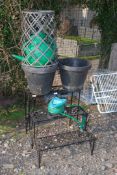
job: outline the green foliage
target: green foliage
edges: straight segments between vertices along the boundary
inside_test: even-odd
[[[117,17],[117,1],[115,0],[100,0],[102,1],[96,0],[87,0],[86,3],[89,8],[97,12],[96,13],[95,21],[99,27],[101,34],[101,59],[100,66],[103,67],[107,67],[108,65],[109,60],[110,56],[111,47],[112,43],[113,43],[117,42],[117,25],[116,21]]]
[[[68,39],[74,40],[81,44],[90,44],[99,43],[99,41],[94,39],[82,37],[78,36],[75,36],[71,35],[73,36],[67,35],[69,36],[66,36],[63,38]]]
[[[32,1],[26,0],[21,0],[21,6],[22,10],[25,9],[29,8],[28,9],[28,10],[30,9],[45,10],[54,10],[56,15],[60,15],[59,14],[62,8],[64,8],[66,5],[67,1],[63,0],[55,0],[57,1],[53,0],[37,0],[39,1],[33,0]]]
[[[6,79],[6,85],[8,90],[10,84],[12,86],[10,87],[11,89],[13,85],[14,87],[14,81],[16,81],[18,79],[17,83],[18,89],[22,81],[22,79],[20,79],[21,75],[19,75],[20,67],[16,61],[12,59],[11,54],[14,52],[19,52],[20,49],[19,48],[18,44],[20,40],[21,33],[20,22],[20,13],[19,4],[14,2],[10,0],[4,0],[2,4],[0,6],[0,38],[1,36],[0,45],[0,69],[1,73],[10,72],[8,74],[11,78],[10,82],[9,83]],[[12,76],[14,75],[14,70],[16,76]],[[3,85],[4,81],[2,84]],[[7,77],[7,73],[6,75]],[[1,86],[0,88],[2,88]]]

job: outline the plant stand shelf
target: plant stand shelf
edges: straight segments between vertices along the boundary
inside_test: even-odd
[[[49,136],[38,138],[35,139],[35,143],[38,157],[38,165],[40,169],[41,161],[42,153],[45,151],[53,149],[65,147],[66,146],[81,144],[85,142],[89,142],[90,147],[91,155],[93,155],[93,152],[96,139],[92,134],[87,132],[82,132],[84,133],[79,132],[79,130],[75,130],[77,131],[71,131],[58,134],[50,136]]]
[[[94,145],[95,145],[96,137],[91,133],[87,131],[86,126],[83,132],[80,131],[79,127],[76,127],[76,129],[71,131],[67,131],[62,133],[58,133],[54,135],[48,135],[43,137],[39,137],[38,131],[38,127],[60,119],[66,118],[65,116],[59,115],[51,115],[47,114],[43,116],[43,115],[40,114],[39,110],[35,111],[35,101],[37,97],[38,96],[34,96],[28,92],[26,96],[25,97],[25,110],[26,118],[25,116],[26,126],[26,132],[30,131],[31,143],[32,149],[34,146],[35,145],[38,157],[38,164],[40,168],[41,162],[41,157],[43,152],[51,149],[60,148],[67,146],[73,145],[74,144],[78,144],[86,142],[89,142],[90,147],[91,155],[93,155]],[[81,115],[85,115],[87,119],[88,115],[88,113],[81,107],[79,106],[80,100],[80,90],[78,93],[78,107],[74,107],[76,108],[76,113],[74,113],[75,117],[77,118]],[[72,91],[70,102],[71,106],[73,103],[73,93]],[[72,109],[70,108],[68,106],[67,112],[68,112],[73,115],[72,113]],[[72,122],[70,118],[69,123],[70,126]],[[34,109],[34,111],[31,110]],[[32,108],[31,106],[32,104]]]

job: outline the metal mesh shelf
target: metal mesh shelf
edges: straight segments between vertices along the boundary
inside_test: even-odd
[[[43,137],[36,139],[36,146],[39,147],[40,151],[42,151],[55,148],[67,146],[74,144],[83,143],[83,142],[95,140],[95,137],[90,133],[81,133],[77,130],[75,131],[71,131],[65,132],[55,135]]]
[[[100,113],[106,113],[117,112],[117,72],[114,72],[106,71],[102,73],[102,72],[96,74],[92,76],[92,83],[93,91],[96,101],[98,109]]]

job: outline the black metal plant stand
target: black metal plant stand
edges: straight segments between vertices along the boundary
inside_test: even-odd
[[[55,135],[38,138],[37,129],[36,125],[37,126],[43,125],[45,124],[56,120],[65,118],[65,116],[59,115],[54,115],[50,116],[48,113],[47,115],[43,117],[43,115],[41,118],[39,111],[35,111],[35,103],[37,96],[33,95],[28,91],[26,91],[25,96],[25,111],[26,133],[30,130],[31,142],[32,149],[35,144],[38,156],[38,164],[40,168],[42,152],[50,149],[61,148],[65,146],[68,146],[73,144],[77,144],[85,142],[89,142],[91,154],[92,156],[96,139],[94,135],[93,134],[88,132],[86,126],[83,132],[80,131],[78,126],[77,130],[61,133]],[[87,120],[88,114],[79,104],[80,104],[80,89],[78,93],[77,108],[75,114],[75,116],[78,120],[79,115],[85,115]],[[72,91],[71,96],[70,105],[74,104],[73,103],[73,97],[74,95]],[[68,112],[73,115],[72,110],[74,109],[69,107],[68,106],[67,112]],[[70,118],[69,123],[70,126],[72,124],[72,120]]]

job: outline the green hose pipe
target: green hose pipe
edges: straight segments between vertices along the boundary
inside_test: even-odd
[[[77,104],[69,104],[65,107],[69,107],[73,108],[74,107],[78,107],[84,111],[88,108],[86,106],[82,106]]]
[[[64,116],[76,122],[77,124],[78,122],[78,125],[81,131],[83,131],[84,130],[86,126],[87,118],[85,115],[82,115],[82,121],[81,122],[77,119],[76,118],[65,113],[60,113],[60,115]]]

